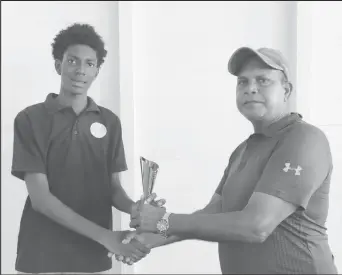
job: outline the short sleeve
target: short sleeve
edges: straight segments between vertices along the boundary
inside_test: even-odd
[[[43,156],[36,140],[28,117],[26,113],[22,110],[16,117],[14,121],[14,132],[13,153],[11,173],[14,176],[24,181],[25,174],[26,172],[35,173],[46,173],[46,171]]]
[[[329,143],[324,134],[318,129],[309,125],[303,125],[286,134],[285,138],[279,142],[269,159],[264,169],[261,177],[256,186],[255,192],[260,192],[275,196],[304,209],[305,209],[312,195],[328,177],[330,173],[332,165]]]
[[[122,130],[121,123],[119,118],[117,118],[115,125],[114,132],[114,136],[115,136],[112,150],[113,152],[112,157],[111,172],[120,172],[125,171],[127,170],[127,166],[126,162],[125,153],[122,136]]]
[[[222,177],[221,178],[221,179],[215,191],[216,194],[221,195],[222,195],[222,190],[227,178],[229,170],[230,165],[228,165],[225,169]]]

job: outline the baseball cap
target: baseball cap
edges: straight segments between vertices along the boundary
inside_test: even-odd
[[[258,57],[267,65],[274,69],[279,70],[283,72],[288,81],[290,81],[289,76],[290,78],[289,72],[288,65],[287,61],[281,52],[278,50],[270,48],[265,48],[267,47],[256,49],[256,50],[249,47],[241,47],[234,52],[231,57],[228,63],[228,71],[233,75],[238,76],[239,73],[242,67],[250,58],[254,57]]]

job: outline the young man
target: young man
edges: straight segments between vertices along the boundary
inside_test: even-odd
[[[154,247],[186,239],[195,239],[218,242],[221,268],[223,274],[274,274],[278,273],[305,274],[337,274],[332,253],[329,246],[326,225],[329,202],[329,190],[333,164],[328,140],[320,129],[303,121],[299,114],[289,112],[288,102],[292,89],[287,63],[281,53],[275,49],[263,48],[256,50],[244,47],[237,50],[232,56],[228,65],[229,72],[237,77],[237,107],[241,114],[253,124],[254,132],[249,138],[241,143],[232,154],[222,179],[209,205],[195,214],[169,214],[163,209],[144,204],[139,212],[132,214],[131,226],[137,228],[139,232],[157,232],[172,236]]]
[[[96,104],[86,93],[97,76],[107,54],[101,37],[97,34],[92,26],[84,24],[75,24],[63,30],[56,36],[52,45],[52,53],[57,74],[62,78],[59,94],[50,93],[44,102],[30,106],[19,112],[14,121],[14,142],[12,175],[25,181],[29,195],[24,207],[18,240],[17,257],[15,267],[17,271],[28,273],[75,272],[90,273],[110,270],[112,266],[111,258],[107,256],[108,252],[129,257],[136,261],[148,254],[150,250],[136,240],[132,240],[131,244],[121,244],[128,231],[112,232],[112,206],[125,213],[130,214],[134,203],[127,195],[120,183],[119,172],[127,171],[120,120],[113,112]]]

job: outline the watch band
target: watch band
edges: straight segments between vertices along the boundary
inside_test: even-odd
[[[162,218],[163,220],[167,220],[168,223],[169,221],[169,216],[172,214],[170,212],[166,212]]]
[[[167,238],[167,234],[166,233],[169,228],[169,218],[171,214],[171,213],[166,212],[159,222],[158,221],[159,226],[158,228],[159,234],[166,238]]]

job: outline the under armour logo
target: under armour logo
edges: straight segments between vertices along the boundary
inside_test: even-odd
[[[295,175],[300,175],[300,171],[303,170],[302,167],[301,168],[298,164],[297,168],[293,168],[289,165],[292,165],[289,163],[285,163],[285,167],[283,169],[284,172],[288,172],[289,170],[293,170],[295,171]]]

